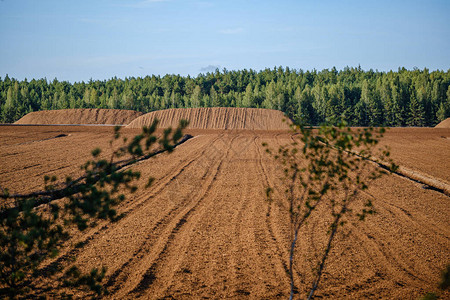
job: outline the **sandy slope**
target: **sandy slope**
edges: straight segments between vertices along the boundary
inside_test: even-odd
[[[153,176],[157,179],[150,189],[141,189],[120,206],[119,211],[126,214],[119,222],[111,224],[103,223],[73,238],[71,243],[83,242],[82,247],[72,252],[62,251],[62,261],[76,254],[78,264],[85,270],[103,265],[108,267],[106,282],[111,292],[110,298],[165,298],[186,299],[212,298],[285,299],[289,290],[287,273],[288,253],[286,210],[278,204],[283,200],[279,168],[264,152],[261,143],[265,141],[274,147],[291,141],[290,134],[282,131],[190,131],[196,136],[181,146],[171,155],[165,154],[138,164],[134,169],[142,172],[143,178]],[[378,181],[362,198],[371,197],[378,212],[363,223],[350,220],[349,225],[339,236],[328,262],[321,287],[317,293],[319,298],[350,299],[360,298],[415,299],[427,291],[432,291],[439,279],[439,273],[447,263],[450,249],[449,198],[439,193],[424,189],[420,185],[397,176],[392,176]],[[0,138],[5,142],[0,145],[0,186],[10,186],[16,191],[34,189],[44,174],[79,173],[78,166],[89,156],[88,150],[100,145],[106,152],[112,129],[84,127],[1,127]],[[303,299],[308,288],[314,252],[322,248],[327,236],[316,231],[326,228],[327,219],[316,215],[300,235],[296,271],[296,281]],[[265,201],[264,188],[268,185],[276,187],[275,202]],[[393,134],[393,140],[403,136],[407,141],[415,138],[414,128]],[[445,139],[437,139],[435,147],[429,148],[429,157],[443,156],[442,148],[436,146]],[[396,153],[401,148],[399,143],[393,146],[393,153],[406,162],[415,157]],[[127,135],[136,134],[137,130],[123,130]],[[411,155],[412,149],[404,150]]]
[[[134,119],[142,115],[142,113],[140,112],[129,110],[103,109],[65,109],[61,110],[52,110],[31,112],[14,123],[17,124],[104,124],[125,125],[130,123]]]
[[[450,118],[448,118],[444,120],[434,127],[437,128],[450,128]]]
[[[172,109],[150,112],[136,119],[127,126],[129,128],[140,128],[143,126],[149,126],[155,118],[160,121],[159,126],[163,128],[172,127],[176,127],[181,119],[189,120],[189,128],[196,129],[238,129],[261,130],[277,130],[289,128],[288,122],[283,122],[284,116],[281,111],[264,109],[250,108],[213,107],[215,108],[198,108]]]

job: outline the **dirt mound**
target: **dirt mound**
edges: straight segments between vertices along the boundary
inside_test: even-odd
[[[448,118],[444,120],[434,127],[437,128],[450,128],[450,118]]]
[[[126,125],[136,118],[142,115],[143,113],[131,110],[108,109],[64,109],[60,110],[52,110],[31,112],[14,123],[17,124],[103,124]]]
[[[144,126],[149,126],[155,118],[160,121],[159,126],[163,128],[172,127],[176,127],[181,119],[185,119],[189,121],[189,128],[194,129],[237,129],[260,130],[278,130],[289,129],[289,121],[285,122],[282,120],[286,119],[281,111],[265,109],[250,108],[213,107],[215,108],[186,108],[161,110],[148,113],[132,121],[127,127],[130,128],[140,128]]]

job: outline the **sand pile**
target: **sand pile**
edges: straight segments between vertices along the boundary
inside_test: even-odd
[[[450,128],[450,118],[448,118],[444,120],[434,127],[437,128]]]
[[[170,109],[151,112],[141,116],[132,121],[127,127],[132,128],[139,128],[143,126],[149,126],[155,118],[159,120],[159,127],[163,128],[172,127],[176,127],[181,119],[189,120],[189,128],[194,129],[237,129],[260,130],[278,130],[289,129],[289,121],[281,111],[267,109],[249,108],[213,107],[215,108],[190,108]]]
[[[60,110],[52,110],[31,112],[14,123],[17,124],[103,124],[126,125],[136,118],[142,115],[143,113],[131,110],[108,109],[64,109]]]

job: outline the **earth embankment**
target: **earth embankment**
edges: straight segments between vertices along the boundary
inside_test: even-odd
[[[151,125],[155,118],[159,120],[159,127],[165,128],[170,127],[177,127],[181,119],[189,120],[189,124],[188,128],[195,129],[236,129],[259,130],[278,130],[289,129],[290,120],[280,111],[267,109],[251,108],[213,107],[215,108],[193,108],[171,109],[151,112],[141,116],[130,123],[127,128],[139,128]]]
[[[93,124],[116,125],[126,125],[136,118],[142,115],[142,112],[130,110],[108,109],[63,109],[61,110],[51,110],[31,112],[14,123],[17,124],[47,125],[51,124],[55,125],[70,124]]]
[[[448,118],[444,120],[434,127],[437,128],[450,128],[450,118]]]

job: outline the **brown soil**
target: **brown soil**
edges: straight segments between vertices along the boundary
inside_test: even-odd
[[[450,128],[450,118],[448,118],[444,120],[434,127],[437,128]]]
[[[392,157],[398,164],[411,170],[437,178],[441,181],[450,183],[450,130],[443,128],[391,128],[386,133],[381,142],[382,146],[386,145],[391,149]]]
[[[126,125],[136,118],[143,114],[140,112],[129,110],[107,109],[63,109],[61,110],[52,110],[31,112],[14,123],[17,124],[97,124],[120,125]]]
[[[287,211],[277,204],[284,198],[279,166],[265,153],[261,143],[266,142],[273,148],[291,141],[291,134],[285,131],[257,131],[189,130],[195,137],[182,145],[169,155],[164,154],[138,164],[132,169],[141,171],[143,180],[139,184],[140,189],[119,206],[119,213],[126,213],[125,217],[116,223],[103,223],[73,237],[69,244],[83,242],[74,254],[63,249],[60,256],[68,261],[73,254],[78,256],[76,263],[85,270],[106,265],[108,269],[106,279],[111,299],[158,298],[190,299],[209,298],[260,299],[286,299],[289,291],[287,271],[288,261],[288,236]],[[448,263],[450,249],[449,198],[409,180],[394,175],[378,180],[361,199],[371,198],[378,212],[363,222],[350,221],[338,236],[325,269],[324,276],[317,294],[318,298],[347,299],[416,299],[428,291],[435,291],[441,271]],[[20,193],[38,188],[44,174],[79,174],[79,167],[89,156],[89,150],[99,146],[108,154],[108,144],[113,130],[105,127],[35,126],[31,127],[1,126],[0,131],[0,185]],[[450,167],[448,157],[448,139],[439,136],[450,136],[450,130],[441,130],[408,128],[389,131],[384,142],[392,147],[392,156],[401,163],[440,178],[447,178]],[[320,231],[326,229],[327,219],[316,214],[300,235],[295,275],[301,299],[309,288],[315,252],[323,247],[327,236]],[[266,185],[275,186],[274,202],[265,200]],[[147,176],[154,176],[156,180],[150,189],[143,189]],[[134,129],[124,129],[124,133],[130,136],[139,132]]]
[[[265,109],[248,108],[215,107],[213,108],[198,108],[172,109],[150,112],[136,119],[127,126],[129,128],[139,128],[151,125],[155,118],[159,120],[159,127],[163,128],[172,127],[177,127],[180,120],[184,119],[189,121],[189,128],[196,129],[239,129],[262,130],[276,130],[289,129],[289,121],[282,121],[286,119],[281,111]]]

